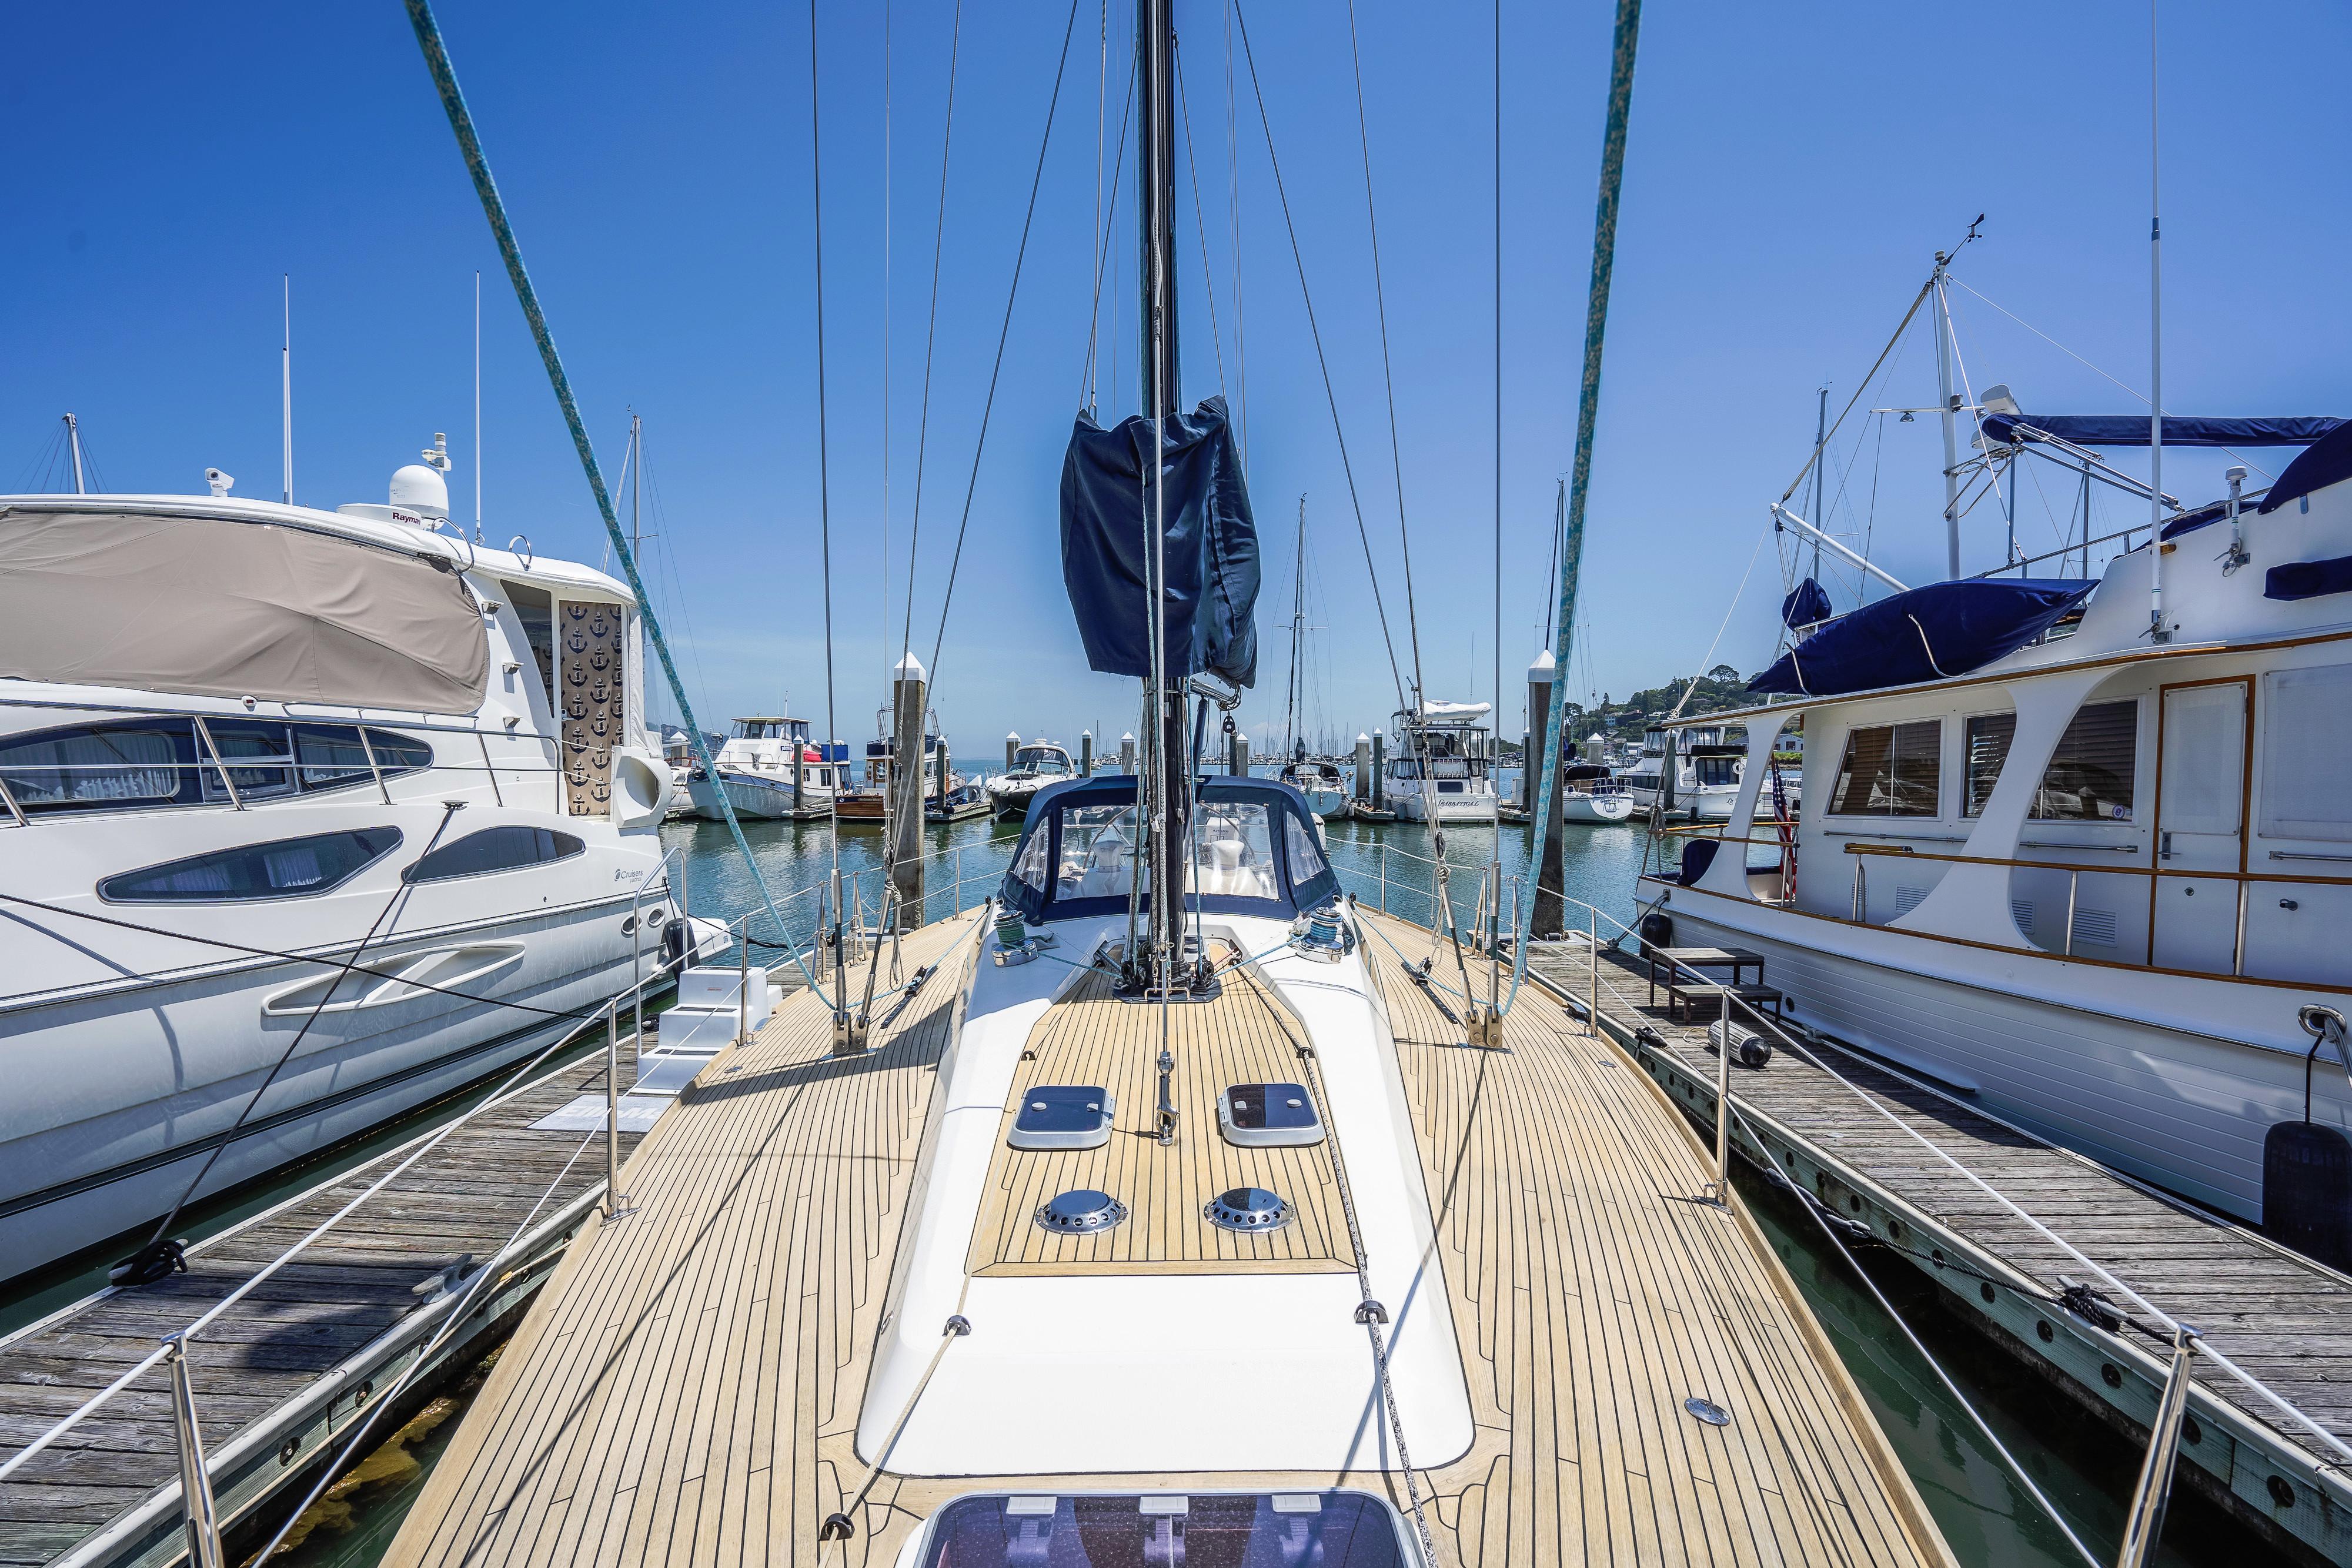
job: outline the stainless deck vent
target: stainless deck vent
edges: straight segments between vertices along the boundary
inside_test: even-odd
[[[1285,1226],[1293,1216],[1292,1207],[1279,1196],[1266,1189],[1246,1186],[1227,1190],[1203,1206],[1203,1216],[1218,1228],[1241,1233],[1269,1231]]]
[[[1128,1207],[1105,1193],[1095,1189],[1075,1189],[1058,1195],[1035,1210],[1034,1220],[1039,1227],[1059,1234],[1087,1234],[1107,1230],[1121,1223],[1128,1216]]]
[[[1321,1142],[1325,1134],[1312,1097],[1303,1085],[1286,1082],[1230,1084],[1218,1099],[1219,1132],[1227,1143],[1244,1147],[1308,1146]]]

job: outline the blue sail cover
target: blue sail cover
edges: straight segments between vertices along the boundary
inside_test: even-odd
[[[1224,402],[1212,397],[1189,414],[1165,421],[1165,649],[1171,678],[1207,672],[1243,687],[1254,685],[1257,650],[1253,610],[1260,587],[1260,561],[1255,525]],[[1059,497],[1064,577],[1091,669],[1145,679],[1150,672],[1146,569],[1150,539],[1143,467],[1152,442],[1152,421],[1139,414],[1107,431],[1081,411],[1067,448]]]
[[[2256,508],[2263,515],[2352,476],[2352,423],[2345,423],[2291,460]]]
[[[2027,643],[2088,598],[2096,582],[2078,580],[1963,580],[1930,585],[1880,600],[1828,623],[1748,685],[1750,691],[1823,696],[1921,683],[1973,671]]]
[[[2165,414],[2161,435],[2166,446],[2262,446],[2308,445],[2336,431],[2346,421],[2326,416],[2243,417],[2200,417]],[[1981,424],[1986,440],[2006,445],[2041,439],[2037,434],[2019,433],[2019,424],[2080,446],[2143,447],[2149,444],[2150,419],[2147,413],[2121,415],[2043,415],[2020,414],[1987,414]]]
[[[1832,613],[1832,604],[1826,591],[1810,575],[1785,597],[1780,611],[1784,625],[1790,628],[1816,624],[1829,619]]]

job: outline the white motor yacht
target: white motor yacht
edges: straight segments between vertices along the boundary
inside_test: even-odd
[[[0,1275],[15,1275],[157,1219],[204,1168],[201,1196],[232,1187],[526,1057],[684,944],[657,836],[673,776],[646,731],[635,603],[623,583],[575,562],[483,549],[447,532],[444,454],[395,474],[389,503],[322,510],[214,495],[26,495],[0,504]]]
[[[1975,1097],[1973,1103],[2120,1169],[2250,1221],[2276,1218],[2265,1148],[2277,1126],[2311,1120],[2335,1130],[2352,1123],[2352,1094],[2330,1049],[2352,1004],[2352,428],[2332,420],[2187,420],[2167,413],[2168,439],[2251,444],[2307,444],[2257,503],[2232,469],[2227,499],[2190,512],[2168,508],[2162,562],[2145,537],[2091,580],[1964,579],[1898,592],[1823,622],[1757,683],[1795,699],[1710,719],[1745,723],[1748,758],[1730,820],[1767,810],[1764,759],[1799,717],[1812,760],[1790,851],[1764,835],[1688,850],[1680,872],[1643,885],[1657,905],[1652,940],[1751,949],[1802,1020]],[[2012,416],[1983,420],[1995,458],[2012,461],[2026,444],[2146,444],[2148,421]]]
[[[994,816],[1000,820],[1023,818],[1038,792],[1054,784],[1076,777],[1078,768],[1067,750],[1055,742],[1041,739],[1019,743],[1008,768],[982,783]]]
[[[715,778],[698,769],[688,784],[698,815],[711,821],[724,820],[720,791],[740,818],[779,820],[826,814],[835,798],[849,782],[845,747],[824,747],[813,742],[808,720],[781,716],[758,716],[735,718],[728,739],[712,759]]]
[[[1386,761],[1384,789],[1393,809],[1407,821],[1449,822],[1491,822],[1496,820],[1498,804],[1488,732],[1484,721],[1492,705],[1423,699],[1417,715],[1404,709],[1392,716],[1397,737]]]

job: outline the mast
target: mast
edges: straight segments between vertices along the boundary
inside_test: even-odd
[[[1145,478],[1146,517],[1151,543],[1146,562],[1151,673],[1147,705],[1157,711],[1146,738],[1150,747],[1142,787],[1152,848],[1149,926],[1150,961],[1145,978],[1156,989],[1175,984],[1187,867],[1182,851],[1190,791],[1184,733],[1185,683],[1171,674],[1165,638],[1164,460],[1167,419],[1178,410],[1178,366],[1172,234],[1173,36],[1170,0],[1138,0],[1139,72],[1147,85],[1147,104],[1139,123],[1139,214],[1143,406],[1151,422],[1153,457]]]
[[[1299,499],[1298,531],[1294,588],[1293,639],[1286,703],[1285,761],[1291,760],[1297,749],[1296,713],[1299,693],[1299,655],[1304,626],[1303,586],[1305,496],[1303,492]]]
[[[2155,8],[2151,3],[2151,254],[2150,521],[2150,641],[2159,645],[2169,641],[2163,612],[2163,495],[2161,482],[2162,444],[2161,315],[2160,166],[2158,153],[2158,86]]]
[[[1825,382],[1818,390],[1816,445],[1812,463],[1813,492],[1809,516],[1818,527],[1827,528],[1826,519],[1822,516],[1822,455],[1826,436],[1826,400],[1829,388]],[[1821,572],[1821,546],[1817,540],[1813,548],[1811,575],[1817,582]]]
[[[1931,279],[1936,298],[1935,322],[1941,429],[1943,444],[1948,579],[1958,579],[1960,572],[1957,434],[1952,381],[1951,328],[1946,290],[1948,254],[1938,250]],[[1817,507],[1815,523],[1820,523]]]
[[[62,416],[67,429],[73,479],[73,494],[88,495],[82,450],[79,436],[78,420],[73,413],[68,412]]]
[[[291,492],[293,473],[290,377],[290,273],[282,276],[281,411],[282,418],[283,498],[286,505],[292,505]]]

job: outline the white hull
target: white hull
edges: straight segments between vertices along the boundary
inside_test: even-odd
[[[730,771],[722,773],[717,784],[708,778],[691,779],[688,788],[696,814],[706,820],[723,821],[726,816],[719,800],[721,788],[739,818],[761,820],[790,820],[799,812],[824,810],[829,802],[830,791],[814,786],[798,792],[790,779],[772,779],[756,773]]]
[[[1499,799],[1490,791],[1475,794],[1443,795],[1436,798],[1435,821],[1442,822],[1487,823],[1495,821]],[[1403,821],[1430,821],[1428,799],[1417,792],[1402,792],[1392,781],[1391,804]]]
[[[2077,965],[2028,954],[1976,955],[1903,932],[1831,925],[1798,914],[1676,889],[1668,904],[1675,946],[1733,945],[1764,954],[1767,982],[1791,997],[1793,1017],[1967,1092],[1969,1103],[2120,1170],[2258,1224],[2262,1220],[2263,1141],[2272,1124],[2303,1118],[2304,1053],[2284,1040],[2254,1040],[2243,1019],[2276,1011],[2279,992],[2235,981]],[[2327,1126],[2352,1123],[2352,1097],[2341,1067],[2314,1073],[2313,1117]],[[1856,951],[1824,951],[1832,939]]]
[[[1630,795],[1596,795],[1570,793],[1565,796],[1562,804],[1562,821],[1569,823],[1597,824],[1622,823],[1633,815],[1633,804]]]
[[[1033,779],[1006,780],[1001,777],[983,785],[992,814],[999,819],[1016,819],[1024,817],[1031,800],[1045,788],[1062,779],[1050,778]]]

